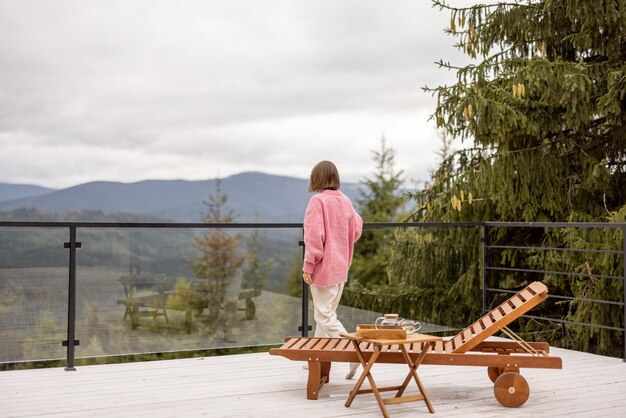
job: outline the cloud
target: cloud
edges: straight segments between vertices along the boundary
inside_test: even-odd
[[[399,164],[411,177],[424,178],[434,163],[434,152],[439,145],[432,123],[426,122],[434,106],[434,99],[419,89],[426,84],[435,85],[453,80],[453,75],[439,71],[433,63],[443,55],[454,56],[453,41],[442,34],[449,17],[431,7],[428,1],[401,0],[391,3],[376,1],[205,1],[128,0],[124,1],[70,0],[44,1],[0,2],[0,182],[33,183],[59,188],[91,180],[135,181],[150,178],[208,178],[250,170],[305,177],[316,160],[333,157],[352,181],[364,177],[372,171],[371,153],[383,133],[397,150]]]

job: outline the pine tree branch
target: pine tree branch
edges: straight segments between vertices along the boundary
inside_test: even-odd
[[[440,10],[461,11],[467,11],[479,9],[486,9],[498,7],[514,7],[535,8],[539,8],[542,6],[539,4],[528,4],[512,3],[502,2],[487,4],[484,3],[471,6],[463,7],[454,7],[447,4],[445,0],[432,0],[433,4],[433,7],[439,7]]]

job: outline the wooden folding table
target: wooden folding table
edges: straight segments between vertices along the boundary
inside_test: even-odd
[[[341,335],[351,340],[359,360],[364,369],[351,392],[345,405],[349,408],[357,394],[373,393],[384,417],[389,418],[385,405],[390,404],[423,400],[431,413],[435,413],[430,400],[417,374],[417,369],[431,346],[431,342],[440,341],[441,337],[415,333],[406,335],[406,338],[396,339],[364,338],[356,333],[347,333]],[[371,372],[372,367],[376,362],[380,354],[393,345],[397,345],[409,370],[402,384],[397,386],[377,387]],[[412,378],[417,385],[420,395],[402,396]],[[372,344],[374,349],[367,362],[361,347],[362,343]],[[413,361],[406,348],[406,344],[413,344],[413,349],[419,352]],[[385,391],[397,391],[395,397],[383,399],[379,393]],[[366,378],[367,378],[372,389],[360,389]]]

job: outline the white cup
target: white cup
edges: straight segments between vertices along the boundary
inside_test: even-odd
[[[421,323],[417,321],[407,320],[409,319],[404,319],[400,322],[400,326],[405,329],[406,332],[409,333],[416,332],[420,330],[421,328]]]

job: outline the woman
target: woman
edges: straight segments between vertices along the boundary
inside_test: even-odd
[[[349,198],[339,191],[340,181],[337,167],[331,161],[321,161],[312,170],[310,176],[309,192],[317,192],[310,200],[306,210],[304,222],[304,232],[305,252],[303,268],[303,280],[310,286],[314,307],[314,318],[316,322],[315,337],[340,337],[346,330],[338,318],[336,312],[348,274],[354,251],[354,244],[361,236],[363,220],[355,211]],[[353,378],[359,363],[352,362],[346,378]]]

